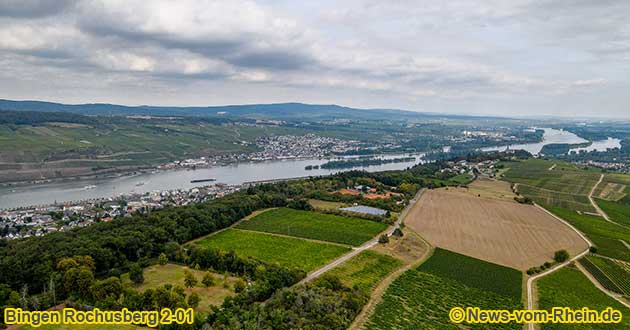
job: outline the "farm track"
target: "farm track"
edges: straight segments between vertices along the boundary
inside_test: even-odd
[[[620,303],[628,308],[630,308],[630,303],[624,299],[622,295],[614,293],[605,288],[595,279],[593,275],[584,268],[581,264],[577,263],[576,262],[576,266],[598,289],[610,297],[614,299]]]
[[[328,241],[308,238],[288,235],[268,232],[248,229],[244,229],[235,227],[231,229],[233,229],[238,231],[269,235],[273,236],[286,238],[299,239],[323,244],[334,245],[347,248],[356,249],[353,245],[339,243]]]
[[[335,260],[319,269],[312,272],[305,278],[297,284],[297,285],[306,283],[320,276],[324,273],[341,264],[362,252],[378,244],[378,238],[384,233],[390,238],[396,229],[400,227],[400,225],[410,209],[419,199],[424,191],[424,189],[421,189],[400,214],[394,226],[391,226],[383,232],[379,233],[375,238],[354,249],[350,252]]]
[[[373,290],[369,300],[354,320],[348,329],[351,330],[357,330],[362,328],[365,323],[373,313],[375,308],[382,300],[383,295],[394,280],[407,271],[423,263],[432,255],[433,251],[429,243],[423,240],[423,241],[428,247],[422,256],[415,262],[403,266],[391,273],[380,282]],[[421,236],[414,232],[414,234],[421,238]]]
[[[237,221],[231,225],[225,228],[216,231],[204,236],[202,236],[187,242],[183,245],[189,245],[195,243],[195,242],[203,240],[209,237],[211,237],[220,233],[229,230],[227,229],[232,229],[239,225],[242,222],[250,219],[257,215],[270,210],[277,209],[275,208],[266,208],[268,209],[264,209],[257,211],[255,211],[251,214]]]
[[[550,274],[574,262],[588,254],[592,243],[588,238],[578,230],[566,221],[545,209],[537,204],[534,205],[550,215],[570,228],[574,231],[588,244],[588,248],[584,251],[567,261],[563,263],[551,268],[544,272],[528,278],[527,283],[527,308],[530,310],[536,309],[534,307],[534,301],[533,284],[535,280],[542,277]],[[527,330],[535,330],[535,324],[530,322],[527,326]],[[609,294],[607,290],[603,290],[604,293]],[[597,286],[598,287],[601,291],[601,286]]]
[[[614,224],[624,227],[626,227],[627,226],[618,223],[610,219],[608,215],[604,212],[594,200],[593,195],[596,189],[603,180],[604,178],[604,174],[600,174],[600,177],[598,181],[592,188],[590,192],[587,197],[597,213],[607,221]]]

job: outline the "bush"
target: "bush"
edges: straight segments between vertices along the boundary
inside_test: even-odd
[[[138,263],[134,263],[130,268],[129,277],[130,275],[130,280],[137,284],[142,284],[144,281],[143,270]]]
[[[389,237],[385,234],[384,234],[379,237],[378,242],[382,244],[386,244],[389,243]]]
[[[168,263],[168,258],[165,253],[161,253],[158,258],[158,261],[160,265],[164,265]]]
[[[589,249],[590,252],[593,253],[597,253],[597,247],[593,246],[592,245]]]
[[[188,270],[184,270],[184,282],[186,287],[190,288],[194,287],[197,283],[197,279],[195,277],[193,273]]]
[[[302,210],[309,211],[313,209],[313,208],[309,202],[305,199],[295,199],[290,201],[287,205],[287,207],[298,210]]]
[[[196,308],[198,305],[200,301],[200,297],[199,296],[196,292],[192,292],[188,297],[187,300],[188,306],[192,308]]]
[[[555,261],[560,263],[564,262],[568,260],[570,256],[568,252],[565,250],[558,250],[560,251],[556,251],[554,255],[554,259]]]
[[[403,237],[404,235],[401,229],[400,228],[396,228],[393,233],[393,235],[399,237]]]
[[[202,283],[205,287],[209,287],[214,285],[214,279],[213,275],[209,272],[206,272],[203,277],[202,282]]]

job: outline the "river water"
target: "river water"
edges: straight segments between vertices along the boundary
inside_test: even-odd
[[[121,194],[142,193],[159,190],[185,189],[212,184],[209,182],[191,183],[190,180],[216,178],[217,182],[229,184],[240,184],[251,181],[268,180],[332,174],[343,170],[337,169],[329,169],[305,170],[306,165],[321,165],[329,160],[323,159],[310,160],[280,160],[260,162],[248,162],[190,170],[186,169],[163,171],[118,177],[88,180],[81,180],[8,188],[0,188],[0,209],[20,207],[116,196]],[[582,143],[587,141],[574,134],[567,131],[545,128],[544,142],[509,146],[510,149],[523,149],[533,154],[538,154],[544,145],[554,143]],[[412,154],[416,157],[416,161],[352,168],[370,171],[398,170],[406,168],[422,162],[421,157],[425,154]],[[591,146],[579,149],[592,150],[605,150],[611,148],[620,147],[620,142],[617,138],[599,141],[595,141]],[[500,151],[507,150],[506,146],[481,149],[485,151]],[[382,158],[396,158],[409,156],[409,154],[387,155]]]

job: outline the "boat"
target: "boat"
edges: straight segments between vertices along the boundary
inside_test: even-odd
[[[84,187],[84,190],[88,190],[95,189],[96,187],[96,185],[88,185]]]
[[[142,186],[146,183],[144,182],[138,182],[138,184],[137,182],[135,186]]]
[[[214,178],[208,178],[206,179],[199,179],[191,180],[190,183],[194,183],[207,182],[216,181],[216,179]]]

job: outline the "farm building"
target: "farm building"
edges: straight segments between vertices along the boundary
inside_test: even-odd
[[[371,207],[360,205],[357,206],[341,208],[339,210],[357,213],[367,214],[380,216],[384,215],[388,212],[387,211],[382,209]]]

